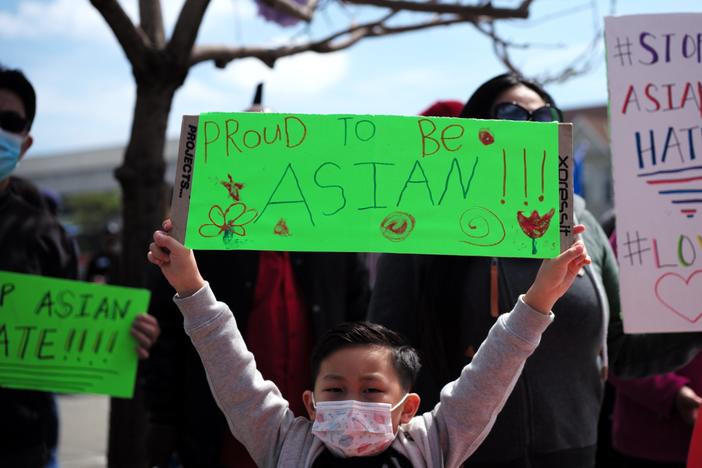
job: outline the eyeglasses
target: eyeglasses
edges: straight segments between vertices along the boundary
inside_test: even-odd
[[[0,128],[11,133],[21,133],[26,129],[28,124],[27,119],[23,118],[20,114],[14,111],[0,111]]]
[[[531,112],[518,104],[508,102],[504,102],[496,105],[493,111],[493,117],[497,119],[519,121],[526,121],[528,120],[541,122],[562,121],[563,117],[561,110],[554,106],[546,105]]]

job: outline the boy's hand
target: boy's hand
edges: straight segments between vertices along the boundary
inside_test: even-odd
[[[582,240],[577,240],[569,249],[563,252],[557,258],[544,260],[532,285],[522,299],[530,306],[541,313],[548,314],[555,303],[568,289],[581,268],[591,262]],[[582,225],[576,225],[573,230],[575,235],[581,234],[586,228]]]
[[[192,251],[186,248],[179,242],[166,234],[172,227],[172,222],[168,219],[163,222],[163,231],[154,231],[154,241],[150,245],[147,257],[150,262],[160,267],[163,274],[181,298],[189,296],[201,289],[205,282],[200,274]]]

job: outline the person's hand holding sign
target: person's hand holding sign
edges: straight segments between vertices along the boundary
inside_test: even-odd
[[[573,232],[577,240],[570,248],[554,259],[545,259],[542,263],[536,278],[524,297],[524,301],[538,311],[549,312],[555,303],[570,287],[581,268],[591,263],[591,259],[587,253],[584,243],[579,237],[585,230],[585,225],[574,225]],[[573,261],[561,261],[569,258]]]
[[[675,400],[676,407],[679,414],[685,422],[689,424],[691,427],[694,426],[702,399],[693,389],[686,385],[680,388],[680,390],[677,394]]]
[[[179,242],[167,234],[172,228],[171,219],[166,219],[163,224],[163,231],[156,231],[153,236],[154,240],[150,245],[147,257],[150,262],[160,267],[161,271],[180,297],[187,297],[199,290],[205,283],[198,269],[192,250],[186,248]]]
[[[132,323],[130,331],[131,335],[136,339],[138,345],[137,348],[137,353],[140,359],[147,359],[149,356],[149,351],[160,335],[160,328],[156,318],[147,314],[141,314],[136,317]]]

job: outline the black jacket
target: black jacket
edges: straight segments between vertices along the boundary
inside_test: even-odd
[[[57,221],[49,212],[27,202],[9,190],[0,191],[0,270],[72,279],[77,278],[77,261],[74,245]],[[47,455],[47,445],[51,444],[52,432],[55,428],[55,416],[52,410],[51,394],[45,392],[0,388],[0,466],[41,466]]]
[[[149,313],[158,318],[162,332],[144,369],[144,380],[147,406],[151,423],[160,428],[169,428],[175,437],[178,454],[184,466],[217,466],[222,438],[226,425],[224,418],[211,395],[200,360],[183,329],[183,318],[172,300],[173,290],[155,267],[152,272],[152,296]],[[315,339],[332,326],[344,321],[361,320],[365,318],[369,293],[367,273],[358,255],[334,253],[291,253],[291,263],[311,319],[312,335]],[[228,304],[235,315],[240,330],[246,330],[257,279],[259,253],[254,251],[197,251],[196,256],[201,274],[210,284],[218,299]]]

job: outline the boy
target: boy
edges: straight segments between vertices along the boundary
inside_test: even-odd
[[[519,375],[526,359],[538,345],[541,334],[553,319],[550,310],[555,302],[569,287],[580,268],[590,261],[581,240],[555,259],[544,261],[535,281],[511,312],[500,317],[471,363],[464,368],[460,377],[442,390],[441,401],[431,412],[415,417],[420,401],[418,394],[409,393],[420,364],[414,351],[402,344],[397,335],[376,324],[347,324],[332,330],[322,338],[313,358],[314,389],[303,392],[303,398],[310,420],[293,416],[274,384],[261,377],[226,304],[218,303],[208,285],[200,275],[191,251],[167,235],[172,223],[166,220],[163,231],[156,231],[148,255],[149,260],[158,266],[177,293],[175,300],[184,316],[184,326],[202,359],[213,394],[226,417],[233,435],[245,445],[259,466],[305,468],[340,467],[459,467],[485,438]],[[577,226],[574,233],[581,234],[585,227]]]

